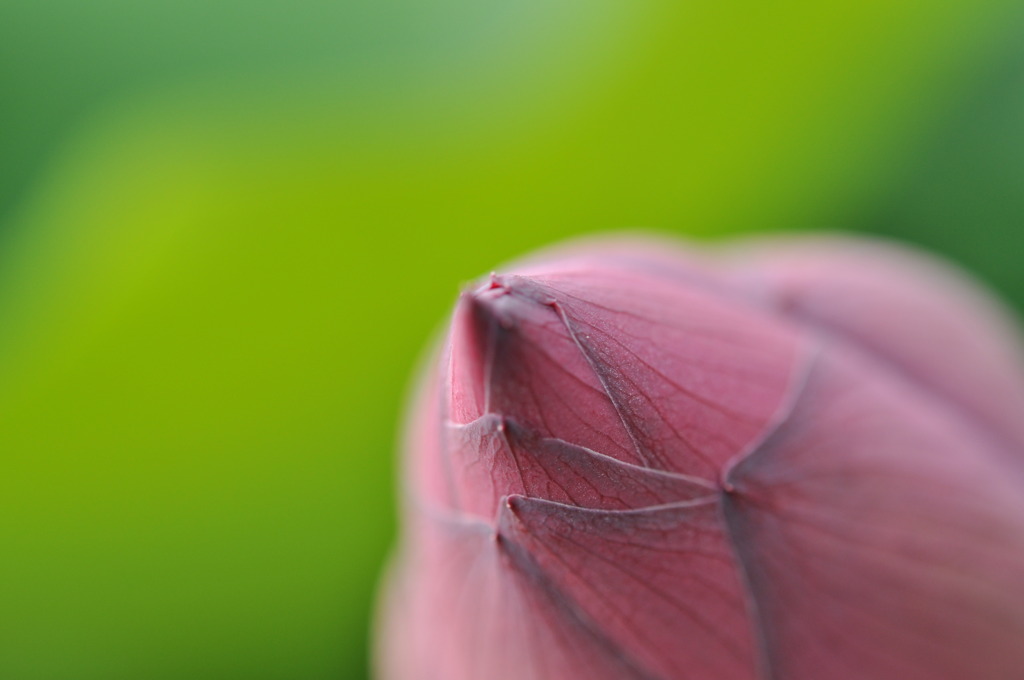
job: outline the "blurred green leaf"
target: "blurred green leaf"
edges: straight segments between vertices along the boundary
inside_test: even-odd
[[[393,530],[393,438],[406,377],[460,282],[522,251],[570,235],[638,225],[700,235],[836,224],[887,193],[947,121],[949,105],[991,58],[990,40],[1011,9],[1010,2],[712,3],[547,1],[401,3],[339,9],[281,4],[140,6],[108,1],[47,17],[29,3],[5,6],[3,53],[5,83],[21,83],[0,114],[47,141],[60,130],[76,130],[10,219],[0,261],[0,444],[6,462],[0,480],[0,676],[23,680],[150,678],[306,678],[363,676],[373,588]],[[19,161],[2,161],[10,179]]]

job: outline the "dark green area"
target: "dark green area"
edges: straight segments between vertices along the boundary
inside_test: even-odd
[[[950,108],[949,121],[938,129],[899,181],[894,182],[883,199],[863,207],[863,217],[851,223],[868,231],[918,243],[943,254],[982,277],[1018,309],[1024,309],[1024,268],[1020,262],[1024,251],[1024,42],[1019,39],[1024,21],[1010,22],[1012,39],[1006,41],[997,58],[968,85]]]

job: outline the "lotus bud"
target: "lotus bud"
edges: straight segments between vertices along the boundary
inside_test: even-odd
[[[752,244],[703,255],[660,242],[618,241],[569,246],[493,274],[459,297],[442,351],[427,371],[406,438],[403,537],[386,589],[379,623],[377,663],[382,680],[1002,680],[1024,677],[1024,363],[1017,333],[997,306],[949,268],[892,246],[837,239]]]

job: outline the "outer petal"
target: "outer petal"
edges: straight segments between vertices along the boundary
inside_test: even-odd
[[[913,387],[885,375],[876,365],[841,351],[827,352],[811,374],[808,384],[791,417],[764,445],[738,465],[727,478],[734,487],[725,512],[756,600],[772,678],[791,680],[917,680],[992,680],[1020,677],[1024,616],[1024,477],[1019,460],[1009,459],[953,416],[921,400]]]
[[[749,680],[757,677],[757,661],[746,595],[719,513],[718,495],[705,500],[635,511],[615,512],[587,510],[519,497],[511,498],[500,530],[531,555],[562,597],[599,624],[611,644],[657,678],[700,678],[704,680]],[[550,677],[584,677],[579,675]]]
[[[596,680],[656,680],[608,641],[599,622],[591,621],[556,590],[527,554],[481,523],[466,523],[420,514],[411,521],[409,540],[380,625],[385,632],[378,654],[381,680],[549,680],[557,678],[584,678]]]
[[[737,277],[785,314],[815,329],[859,346],[921,386],[925,394],[955,402],[965,417],[977,421],[981,429],[1001,437],[1013,449],[1024,450],[1024,361],[1018,329],[1011,327],[1006,314],[958,272],[924,256],[872,241],[835,238],[785,241],[750,248],[737,264]]]

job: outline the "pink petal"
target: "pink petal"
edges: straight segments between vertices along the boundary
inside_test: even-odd
[[[751,247],[739,261],[737,276],[789,316],[862,348],[920,385],[926,398],[944,398],[956,404],[966,417],[979,421],[982,428],[1008,440],[1008,445],[1018,450],[1024,445],[1024,369],[1018,331],[1009,324],[1004,311],[956,271],[904,249],[863,240],[833,238],[782,242]]]
[[[1024,623],[1024,466],[986,445],[973,430],[917,398],[914,388],[883,373],[877,365],[839,351],[828,351],[815,366],[791,417],[758,449],[731,471],[727,480],[735,487],[724,509],[756,602],[772,678],[792,679],[954,680],[1019,677]]]
[[[720,517],[717,494],[706,499],[635,511],[594,511],[520,497],[511,497],[501,525],[502,534],[529,553],[563,599],[599,623],[610,644],[658,678],[700,678],[708,680],[743,680],[756,678],[757,664],[745,591]]]
[[[484,524],[419,515],[411,527],[411,560],[403,561],[383,624],[389,638],[380,656],[380,676],[385,680],[412,678],[419,680],[539,680],[553,678],[584,678],[596,680],[655,680],[608,641],[599,622],[589,619],[562,596],[523,550],[511,545]]]

